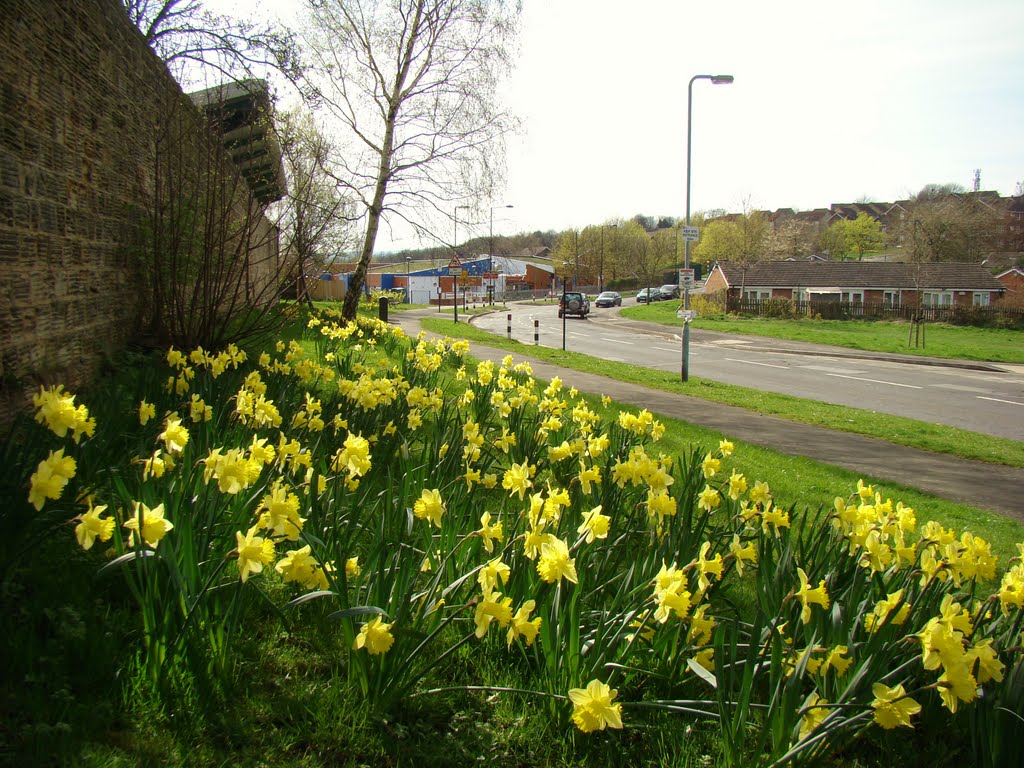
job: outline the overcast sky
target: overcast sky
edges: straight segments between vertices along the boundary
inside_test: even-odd
[[[1019,0],[867,0],[854,4],[811,0],[687,2],[680,0],[523,0],[520,61],[506,92],[509,104],[522,120],[524,132],[509,143],[507,190],[494,204],[512,203],[515,209],[495,211],[495,230],[502,233],[579,227],[638,214],[684,216],[687,82],[695,74],[732,74],[736,82],[719,86],[700,80],[693,87],[691,209],[779,208],[807,209],[865,198],[887,201],[905,197],[928,183],[973,184],[974,170],[980,168],[982,188],[1010,195],[1024,178],[1024,3]],[[420,245],[396,232],[396,242],[378,242],[378,250]],[[488,222],[483,220],[472,234],[486,234]]]

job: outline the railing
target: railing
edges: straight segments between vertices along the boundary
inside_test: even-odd
[[[730,296],[727,302],[727,312],[761,317],[792,318],[810,317],[833,320],[861,319],[866,320],[912,320],[916,319],[962,325],[1013,327],[1024,327],[1024,308],[1015,307],[966,305],[938,306],[895,305],[878,302],[800,301],[785,299],[737,299]]]

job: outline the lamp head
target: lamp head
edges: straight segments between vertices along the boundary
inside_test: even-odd
[[[730,75],[714,75],[710,78],[712,83],[716,85],[725,84],[731,84],[734,80],[734,76]]]

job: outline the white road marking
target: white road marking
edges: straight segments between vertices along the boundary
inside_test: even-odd
[[[733,345],[747,345],[755,343],[749,340],[729,339],[722,339],[709,342],[705,342],[711,345],[720,345],[724,346]]]
[[[738,362],[746,364],[758,365],[766,367],[770,367],[783,369],[787,369],[790,367],[788,366],[771,364],[760,362],[739,359],[729,358],[723,358],[728,361]]]
[[[600,337],[602,340],[610,342],[615,343],[630,345],[634,345],[635,343],[631,341],[622,340],[609,338],[605,337]]]
[[[818,371],[825,373],[832,373],[848,375],[852,375],[862,373],[863,369],[851,369],[828,366],[812,365],[804,365],[798,366],[802,369]]]
[[[678,347],[673,348],[669,348],[657,346],[653,346],[650,348],[662,351],[672,352],[676,352],[680,351]]]
[[[830,376],[843,378],[859,380],[872,383],[876,383],[907,388],[922,389],[923,387],[914,385],[885,381],[853,376],[848,376],[832,373],[828,373],[827,376]]]
[[[988,392],[991,390],[983,388],[952,384],[931,384],[930,388],[937,388],[947,390],[963,392],[972,392],[976,393],[981,392]]]
[[[1024,406],[1024,403],[1013,401],[996,398],[981,396],[977,396],[977,399],[981,399],[986,400],[1003,403],[1016,405],[1020,406]]]

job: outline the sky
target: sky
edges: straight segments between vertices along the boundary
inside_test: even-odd
[[[521,120],[523,131],[508,142],[506,190],[493,204],[515,206],[495,211],[495,233],[560,230],[642,215],[684,217],[686,206],[687,83],[696,74],[731,74],[736,80],[730,85],[694,82],[692,104],[691,211],[793,208],[801,210],[866,199],[888,201],[904,198],[930,183],[958,183],[970,189],[979,168],[981,188],[1010,196],[1024,179],[1024,2],[1014,0],[863,0],[857,4],[805,0],[692,2],[677,0],[524,0],[518,64],[501,95]],[[377,250],[426,246],[412,237],[383,230]],[[466,224],[466,235],[487,235],[488,220]],[[295,0],[265,0],[284,5]]]

